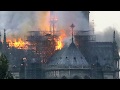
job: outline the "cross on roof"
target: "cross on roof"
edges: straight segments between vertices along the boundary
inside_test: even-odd
[[[72,28],[72,43],[73,41],[73,29],[75,26],[73,23],[70,27]]]

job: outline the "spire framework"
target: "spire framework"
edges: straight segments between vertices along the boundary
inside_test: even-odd
[[[70,27],[72,28],[72,43],[73,41],[73,29],[75,26],[73,23]]]

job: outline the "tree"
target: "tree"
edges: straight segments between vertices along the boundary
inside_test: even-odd
[[[0,57],[0,79],[13,79],[13,77],[10,72],[9,70],[8,72],[8,66],[9,68],[8,63],[8,61],[5,55],[3,54],[1,54]]]
[[[6,75],[4,79],[14,79],[11,73],[9,72],[11,71],[7,71]]]

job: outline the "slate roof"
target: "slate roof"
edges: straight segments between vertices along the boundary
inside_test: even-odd
[[[90,47],[88,48],[89,54],[88,59],[92,59],[90,60],[91,62],[89,63],[94,63],[95,62],[94,58],[96,55],[98,59],[98,63],[99,62],[101,66],[103,66],[108,63],[111,64],[112,64],[113,58],[113,43],[111,42],[93,42],[89,43]]]
[[[60,51],[51,58],[53,60],[48,64],[51,65],[55,65],[55,66],[59,65],[68,67],[68,66],[79,67],[88,67],[89,66],[85,58],[76,46],[73,42],[72,42],[68,48],[65,48]]]

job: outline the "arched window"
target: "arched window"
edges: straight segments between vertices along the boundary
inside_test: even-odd
[[[68,77],[64,76],[60,79],[68,79],[66,78]]]
[[[77,62],[76,59],[76,57],[74,57],[74,61]]]

